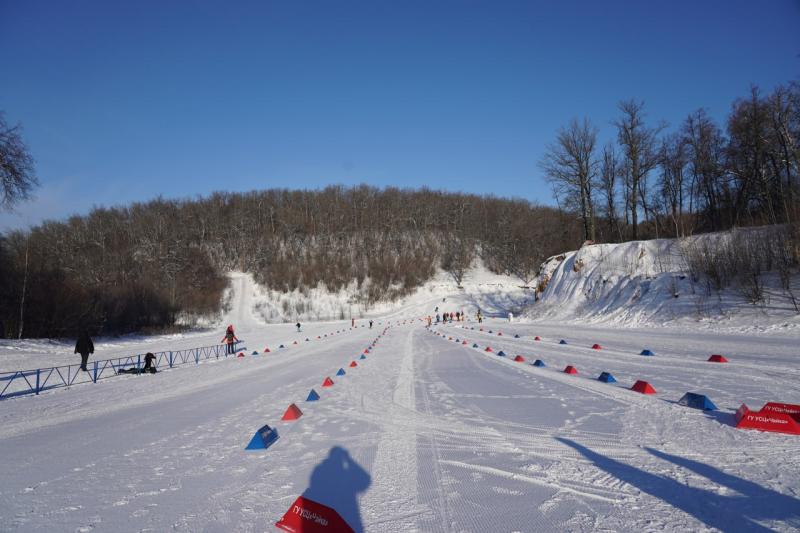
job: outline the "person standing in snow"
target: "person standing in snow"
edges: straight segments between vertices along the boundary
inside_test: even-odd
[[[233,326],[229,325],[226,330],[225,334],[221,341],[226,344],[226,354],[233,354],[235,351],[234,347],[236,342],[238,342],[238,339],[235,335]]]
[[[440,320],[440,316],[437,312],[435,319],[436,317],[436,323],[439,324]]]
[[[509,323],[513,322],[513,319],[514,317],[512,312],[509,312],[508,315],[508,319]]]
[[[87,330],[83,330],[77,340],[74,353],[79,353],[81,356],[81,361],[80,370],[87,371],[88,356],[94,352],[93,343]]]
[[[301,325],[299,322],[296,324],[297,330],[297,332],[300,332],[301,330]]]
[[[373,325],[373,320],[369,320],[369,329],[372,329]]]
[[[354,318],[351,318],[351,327],[352,329],[355,325],[355,323]]]

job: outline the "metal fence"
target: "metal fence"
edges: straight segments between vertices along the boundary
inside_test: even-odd
[[[82,371],[79,364],[0,373],[0,400],[16,396],[32,394],[37,395],[42,391],[69,386],[81,383],[95,383],[99,380],[120,375],[123,371],[133,369],[138,372],[144,368],[144,353],[131,356],[89,362],[86,371]],[[203,360],[236,357],[238,350],[243,350],[242,341],[237,341],[234,345],[233,353],[228,353],[226,345],[215,345],[179,350],[155,352],[154,368],[158,369],[169,368],[191,363],[198,364]]]

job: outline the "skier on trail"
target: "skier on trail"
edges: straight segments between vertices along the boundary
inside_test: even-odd
[[[80,370],[84,371],[88,371],[86,366],[88,362],[88,356],[94,352],[94,346],[87,330],[83,330],[77,340],[74,353],[79,353],[81,356],[81,361]]]
[[[226,354],[233,354],[235,351],[235,343],[238,342],[238,338],[235,335],[233,326],[229,325],[226,330],[225,334],[221,341],[226,344]]]
[[[369,320],[369,328],[372,329],[373,325],[373,320]]]
[[[300,332],[301,330],[301,325],[299,321],[296,325],[297,331]]]

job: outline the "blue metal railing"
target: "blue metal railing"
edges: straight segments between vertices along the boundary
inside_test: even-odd
[[[117,376],[124,370],[131,369],[142,370],[144,354],[90,362],[86,371],[81,371],[79,364],[6,372],[0,372],[0,400],[15,396],[32,394],[37,395],[42,391],[69,386],[81,383],[95,383],[99,380]],[[156,352],[154,365],[156,369],[171,368],[190,363],[198,364],[202,361],[214,358],[226,357],[236,357],[238,350],[247,349],[239,346],[244,341],[236,341],[233,352],[229,354],[226,345],[215,345],[179,350]]]

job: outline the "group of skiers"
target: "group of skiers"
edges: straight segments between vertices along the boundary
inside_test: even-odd
[[[448,312],[442,312],[440,316],[438,306],[434,310],[435,314],[435,324],[443,323],[462,322],[466,321],[467,317],[466,313],[464,311]],[[479,308],[476,314],[476,319],[480,324],[483,320],[483,316]],[[427,323],[430,327],[434,322],[434,317],[427,315]]]

